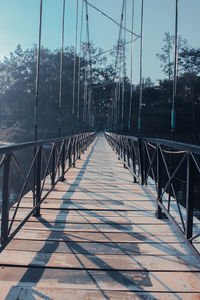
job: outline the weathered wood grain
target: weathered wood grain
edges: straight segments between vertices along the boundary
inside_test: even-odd
[[[69,170],[66,175],[64,182],[58,182],[55,189],[41,205],[41,216],[37,218],[32,216],[0,255],[0,299],[114,299],[118,300],[141,299],[200,299],[200,263],[193,255],[168,220],[159,220],[155,219],[156,202],[144,188],[133,182],[133,177],[118,159],[106,141],[104,137],[100,135],[76,163],[76,167]],[[22,200],[13,227],[16,228],[32,207],[32,195],[30,191]],[[172,199],[172,211],[177,217],[177,208]],[[46,191],[50,186],[50,180],[48,177],[44,186]],[[14,212],[14,206],[10,213],[10,220]],[[197,227],[199,222],[194,220]]]

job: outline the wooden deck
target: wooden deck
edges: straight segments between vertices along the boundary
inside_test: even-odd
[[[98,136],[73,169],[68,171],[65,182],[59,182],[54,190],[41,206],[41,217],[30,219],[0,255],[0,299],[104,299],[200,299],[200,265],[187,247],[179,237],[168,220],[156,220],[155,215],[155,202],[142,186],[133,183],[132,175],[123,166],[108,144],[103,136]],[[27,194],[22,203],[15,225],[19,222],[31,205],[31,195]]]

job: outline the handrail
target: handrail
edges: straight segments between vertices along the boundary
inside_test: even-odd
[[[86,135],[87,134],[94,134],[94,132],[88,132],[90,133],[85,133],[73,135],[65,136],[58,138],[49,139],[43,140],[38,140],[37,142],[33,141],[24,143],[20,143],[8,146],[0,146],[0,154],[4,154],[19,150],[27,148],[41,145],[48,144],[55,142],[60,142],[64,140],[68,140],[70,138],[74,138]]]
[[[119,137],[132,140],[134,141],[138,141],[138,139],[141,139],[145,142],[160,144],[167,147],[181,150],[186,151],[190,151],[196,154],[200,154],[200,146],[180,142],[172,141],[164,139],[155,138],[143,137],[141,138],[141,137],[126,135],[122,135],[110,132],[106,132],[105,130],[106,135],[112,135],[110,136],[116,135]]]
[[[0,170],[3,169],[2,180],[2,197],[1,230],[1,240],[0,253],[32,215],[40,216],[40,205],[54,188],[58,181],[64,181],[64,177],[69,168],[74,167],[77,159],[80,159],[81,155],[95,138],[97,132],[88,132],[84,133],[58,138],[18,144],[9,146],[0,147]],[[13,229],[13,226],[22,198],[28,191],[32,191],[32,198],[33,204],[30,210],[25,217],[17,227]],[[12,173],[14,167],[17,171],[23,182],[21,189],[16,196],[17,198],[13,206],[10,205],[10,198],[11,194],[10,185],[10,180]],[[27,158],[25,160],[28,165],[28,170],[26,170],[25,164],[18,159],[22,150],[24,156],[24,151],[25,149]],[[11,220],[9,220],[9,215],[11,206],[14,210]],[[45,186],[47,177],[51,181]]]
[[[171,222],[175,225],[178,231],[192,248],[194,254],[200,257],[196,249],[191,244],[200,236],[200,232],[194,232],[194,224],[195,192],[195,188],[199,186],[200,178],[200,146],[198,146],[161,139],[121,135],[110,132],[105,132],[106,139],[118,156],[123,162],[125,167],[129,168],[134,177],[134,182],[137,181],[149,190],[152,194],[157,202],[157,209],[156,214],[158,219],[167,216]],[[177,177],[181,171],[181,180],[184,184],[185,191],[182,197],[182,204],[178,198]]]

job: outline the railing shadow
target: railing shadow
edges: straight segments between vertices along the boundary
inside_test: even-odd
[[[103,271],[108,277],[121,285],[128,291],[133,292],[133,287],[141,292],[145,292],[145,295],[139,295],[139,299],[146,299],[149,293],[150,300],[152,295],[142,288],[143,286],[152,286],[151,280],[145,268],[126,250],[118,244],[110,239],[106,233],[101,232],[107,240],[109,240],[113,247],[120,250],[124,254],[128,256],[136,262],[143,272],[140,271],[132,273],[127,271],[125,276],[122,270],[116,270],[92,252],[81,246],[80,243],[73,241],[72,235],[70,236],[64,231],[66,223],[60,223],[59,232],[60,237],[62,237],[62,241],[71,252],[75,256],[82,268],[86,273],[88,277],[87,277],[97,288],[105,299],[110,299],[105,291],[101,286],[95,276],[94,272],[91,270],[87,270],[84,264],[79,257],[78,254],[82,253],[86,254],[88,259],[96,266],[96,270],[100,270],[103,266]],[[60,242],[59,240],[54,240],[55,237],[56,223],[63,212],[61,210],[57,215],[53,225],[40,216],[38,219],[45,227],[51,231],[49,236],[43,247],[37,252],[30,264],[30,268],[23,275],[16,286],[11,288],[6,298],[7,299],[14,299],[13,294],[16,298],[17,289],[19,291],[18,296],[20,300],[23,295],[24,291],[21,289],[22,283],[26,283],[30,280],[33,283],[28,287],[29,293],[29,299],[34,299],[36,295],[44,299],[52,299],[34,290],[41,279],[45,271],[45,267],[40,267],[34,268],[34,264],[40,261],[41,253],[46,253],[46,256],[43,256],[43,263],[46,267],[53,253],[55,253],[59,246]],[[84,176],[84,174],[89,162],[99,138],[97,140],[92,147],[84,163],[73,184],[77,184],[77,189]],[[85,215],[82,215],[88,223],[87,215],[99,218],[100,216],[98,211],[85,211]],[[124,232],[124,227],[117,223],[113,222],[108,224],[113,228],[118,230]],[[138,233],[137,236],[137,240],[145,240],[145,235]],[[136,253],[140,254],[139,246],[134,244]],[[77,212],[82,209],[85,207],[79,204],[77,207]],[[109,217],[104,216],[104,222],[109,222]],[[171,291],[163,282],[159,282],[169,291]],[[128,235],[136,237],[135,233],[127,232]],[[169,245],[163,245],[164,249],[169,249]],[[172,294],[175,298],[180,299],[178,295]],[[85,283],[86,278],[81,278],[82,282]],[[52,239],[50,248],[48,241]],[[74,202],[69,199],[69,204]],[[99,231],[98,226],[94,230]],[[160,281],[157,276],[155,280]],[[69,213],[69,210],[66,214],[66,217]],[[91,225],[95,227],[97,225],[93,224]],[[120,215],[120,212],[115,212]]]

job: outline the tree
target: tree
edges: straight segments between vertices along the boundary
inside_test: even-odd
[[[11,53],[9,57],[5,57],[0,63],[0,81],[1,85],[0,94],[1,120],[1,124],[5,128],[16,127],[23,131],[24,140],[33,139],[33,125],[35,97],[36,57],[36,46],[33,46],[31,49],[23,50],[19,44],[15,51]],[[60,50],[52,50],[43,47],[41,48],[40,69],[39,94],[38,109],[38,134],[39,138],[48,138],[57,136],[58,126],[58,112],[59,84]],[[102,49],[96,48],[91,44],[91,65],[87,58],[86,53],[82,52],[80,74],[80,123],[83,123],[83,104],[84,100],[83,96],[85,76],[86,71],[88,83],[91,83],[91,77],[92,75],[92,85],[88,85],[91,90],[99,85],[107,85],[112,80],[113,74],[113,68],[107,61]],[[63,75],[62,98],[62,135],[71,134],[72,118],[72,100],[74,60],[74,47],[69,47],[64,49],[63,56]],[[78,77],[79,59],[77,55],[76,60],[75,95],[75,119],[77,116]],[[91,106],[94,104],[91,101],[87,104]],[[99,102],[97,96],[94,103]],[[92,67],[91,73],[90,66]]]
[[[168,76],[168,79],[169,81],[173,79],[174,69],[174,50],[173,52],[174,47],[175,39],[174,35],[170,35],[170,33],[166,33],[165,32],[163,41],[164,43],[163,47],[161,49],[161,53],[157,53],[156,56],[161,62],[161,67],[163,71],[164,74]],[[188,48],[188,41],[180,36],[178,38],[178,51],[179,53]],[[178,63],[179,66],[182,65],[181,60],[181,56],[179,56]]]
[[[195,49],[191,47],[184,47],[180,53],[180,63],[182,67],[183,72],[192,74],[196,76],[200,75],[200,48],[196,49]]]
[[[161,49],[162,51],[161,53],[157,53],[156,56],[161,62],[161,67],[164,73],[164,74],[168,76],[168,80],[171,80],[173,72],[173,63],[172,50],[174,42],[174,36],[172,36],[168,33],[165,33],[164,40],[163,38],[164,45]]]

